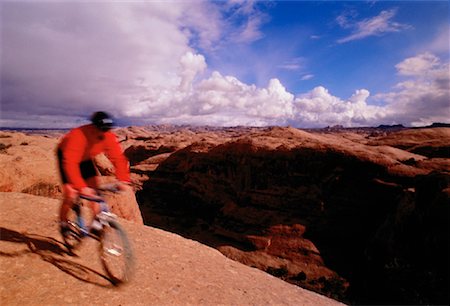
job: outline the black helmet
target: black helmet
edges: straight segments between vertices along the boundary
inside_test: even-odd
[[[94,113],[91,118],[91,122],[99,129],[103,131],[107,131],[111,129],[113,127],[114,123],[114,122],[111,116],[104,112],[100,111]]]

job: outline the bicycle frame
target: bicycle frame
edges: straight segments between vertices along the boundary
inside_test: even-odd
[[[78,246],[84,238],[88,236],[97,240],[100,242],[100,257],[105,271],[114,285],[117,285],[126,281],[129,279],[133,269],[133,254],[130,243],[125,232],[119,223],[116,215],[111,212],[105,200],[100,196],[96,198],[80,195],[78,200],[73,204],[72,209],[76,215],[74,221],[68,221],[70,227],[71,235],[64,239],[66,245],[70,252]],[[100,205],[101,211],[96,217],[103,227],[98,236],[91,233],[91,228],[84,225],[83,215],[81,207],[85,205],[82,200],[86,200],[96,202]],[[114,189],[105,189],[108,191],[118,192],[116,188]]]

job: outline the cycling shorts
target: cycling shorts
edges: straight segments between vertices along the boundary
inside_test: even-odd
[[[91,160],[87,160],[82,162],[81,162],[79,166],[82,178],[86,179],[97,176],[97,170],[95,165],[93,161]],[[63,166],[63,154],[61,149],[58,149],[57,154],[60,174],[63,184],[65,184],[69,183],[65,172]]]

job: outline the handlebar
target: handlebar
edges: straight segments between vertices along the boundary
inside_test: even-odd
[[[104,199],[100,196],[94,198],[94,197],[87,196],[85,195],[81,195],[80,193],[79,198],[94,202],[98,202],[99,203],[104,202]]]
[[[105,201],[101,195],[101,192],[107,192],[118,193],[122,191],[119,188],[117,183],[108,183],[110,184],[106,184],[102,185],[96,189],[99,194],[95,197],[79,194],[79,197],[86,200],[100,203]]]
[[[119,184],[117,183],[108,183],[110,184],[105,184],[100,186],[97,190],[103,192],[109,192],[118,193],[122,191],[119,188]]]

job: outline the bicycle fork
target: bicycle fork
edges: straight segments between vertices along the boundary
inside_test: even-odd
[[[76,224],[79,229],[82,236],[88,236],[90,232],[90,227],[87,226],[85,221],[82,215],[81,210],[82,203],[76,203],[72,208],[76,215]],[[96,203],[101,206],[100,207],[100,213],[95,216],[101,224],[102,228],[107,225],[108,225],[108,220],[110,220],[110,218],[114,216],[113,214],[109,212],[109,209],[106,203],[107,202],[102,201]]]
[[[81,209],[81,203],[75,203],[72,208],[76,215],[76,226],[79,228],[82,235],[82,236],[86,236],[88,234],[88,230],[83,217],[82,218]]]

